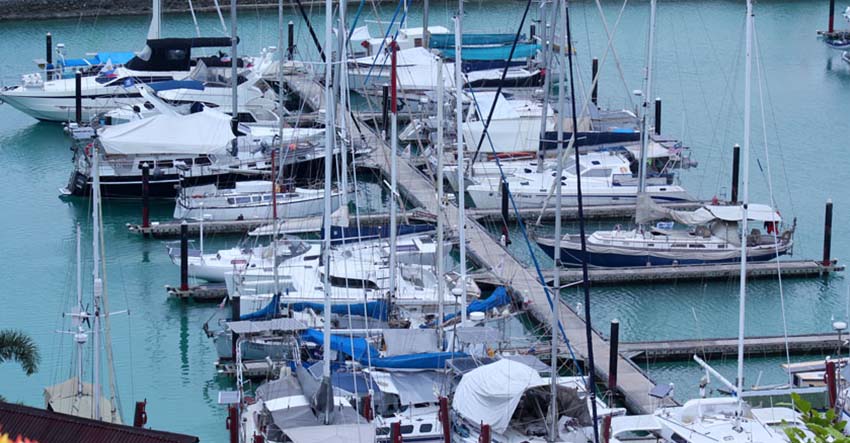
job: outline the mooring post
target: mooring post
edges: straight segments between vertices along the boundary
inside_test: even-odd
[[[451,443],[451,426],[449,422],[448,399],[447,397],[441,396],[439,398],[439,420],[442,426],[443,433],[444,443]]]
[[[133,427],[143,427],[147,423],[146,404],[146,399],[143,401],[137,401],[135,404],[134,418]]]
[[[532,23],[529,27],[529,40],[533,42],[536,36],[536,24]]]
[[[78,69],[75,73],[75,120],[78,125],[82,123],[82,94],[81,90],[82,86],[82,73]]]
[[[592,86],[591,99],[594,105],[598,104],[598,79]],[[596,78],[598,73],[598,58],[594,57],[592,60],[592,74],[591,79],[592,83]]]
[[[381,123],[383,128],[382,133],[383,139],[386,140],[387,136],[386,126],[388,122],[389,104],[389,85],[385,83],[382,87],[382,118]]]
[[[825,212],[824,228],[823,247],[823,257],[822,264],[827,267],[831,262],[831,245],[832,229],[833,207],[832,199],[828,199],[826,203]]]
[[[185,220],[181,223],[180,232],[180,252],[181,256],[180,267],[180,291],[189,291],[188,280],[188,225]]]
[[[835,4],[835,0],[830,0],[829,5],[829,16],[828,29],[828,33],[833,33],[834,31],[834,20]]]
[[[656,135],[661,135],[661,128],[662,118],[661,120],[662,112],[662,102],[660,98],[655,98],[655,113],[654,130]]]
[[[226,427],[229,432],[229,443],[239,443],[239,416],[237,406],[231,404],[228,408],[228,416],[226,422]]]
[[[239,295],[235,295],[230,298],[231,308],[231,321],[239,321],[241,316],[241,300]],[[231,357],[234,362],[236,361],[237,352],[236,351],[236,347],[238,339],[238,333],[231,331]]]
[[[144,237],[149,236],[148,228],[150,228],[149,205],[149,196],[150,166],[146,161],[142,165],[142,232]]]
[[[400,421],[396,421],[391,424],[391,439],[392,443],[403,443],[403,440],[401,432],[401,425]]]
[[[45,69],[47,80],[52,80],[52,65],[53,61],[52,38],[52,33],[48,32],[45,37],[45,59],[46,63],[45,65]]]
[[[294,56],[295,45],[294,30],[294,25],[293,21],[289,21],[287,27],[288,31],[288,38],[287,59],[292,60]]]
[[[731,193],[731,198],[730,203],[734,204],[738,204],[739,173],[740,165],[740,153],[741,149],[739,144],[735,144],[733,148],[732,176]]]
[[[619,322],[616,318],[610,321],[609,348],[609,358],[608,389],[609,397],[609,406],[614,406],[614,397],[616,392],[618,372],[618,358],[619,336]],[[603,442],[609,442],[611,434],[611,416],[609,415],[603,419]]]
[[[488,424],[484,424],[482,423],[480,427],[481,429],[479,437],[479,443],[491,443],[491,432],[490,425]]]
[[[501,213],[503,220],[505,226],[507,226],[509,218],[508,219],[509,211],[509,185],[505,180],[501,180]]]
[[[829,407],[833,410],[837,403],[837,398],[838,390],[836,376],[836,362],[832,360],[827,360],[825,366],[825,373],[824,375],[827,387]]]
[[[373,419],[372,406],[371,404],[372,400],[372,394],[368,394],[363,397],[362,404],[362,415],[367,421],[371,421]]]

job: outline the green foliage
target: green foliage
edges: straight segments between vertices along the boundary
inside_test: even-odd
[[[4,330],[0,330],[0,363],[8,361],[17,361],[22,367],[27,375],[31,375],[37,371],[40,360],[40,355],[37,346],[30,336],[21,331],[8,329]]]
[[[801,416],[801,420],[811,434],[807,434],[804,430],[798,427],[785,427],[784,432],[792,443],[850,443],[850,437],[844,436],[843,431],[848,423],[845,421],[839,421],[834,410],[830,409],[823,413],[814,409],[811,404],[796,393],[791,394],[795,407]]]

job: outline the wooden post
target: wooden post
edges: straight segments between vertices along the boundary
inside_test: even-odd
[[[608,380],[609,406],[614,406],[614,397],[616,390],[618,374],[618,364],[619,330],[619,320],[613,319],[610,324],[609,343],[609,373]],[[611,435],[611,416],[607,415],[603,420],[603,442],[609,443]]]
[[[149,197],[150,165],[146,162],[142,164],[142,220],[143,236],[147,237],[150,233],[145,229],[150,227],[149,206]]]
[[[82,74],[79,70],[75,72],[75,120],[78,125],[82,123],[82,94],[81,90],[82,86]]]
[[[823,257],[822,264],[827,267],[831,261],[831,243],[832,229],[833,207],[833,203],[831,199],[828,199],[826,203],[825,212],[824,228],[823,247]]]
[[[382,87],[382,118],[381,123],[383,128],[382,134],[385,141],[387,138],[387,134],[386,127],[389,119],[388,115],[389,111],[389,85],[385,83]]]
[[[52,72],[53,54],[52,33],[48,32],[45,37],[45,51],[46,49],[45,56],[46,63],[45,66],[46,76],[47,80],[52,80]]]
[[[741,147],[736,143],[733,148],[732,178],[731,191],[731,198],[730,202],[733,204],[738,204],[739,175],[740,163],[740,153]]]
[[[662,102],[660,98],[655,98],[655,113],[654,130],[656,135],[661,135],[661,125],[662,121],[661,118],[662,106]]]
[[[508,219],[509,211],[509,184],[505,180],[501,180],[501,212],[503,220],[504,225],[507,226],[509,218]]]
[[[443,433],[444,443],[451,443],[451,424],[449,423],[448,398],[440,395],[439,402],[439,420],[442,426]]]
[[[239,443],[239,419],[238,410],[235,405],[229,405],[228,408],[228,415],[226,423],[226,427],[229,431],[229,443]]]
[[[491,443],[491,432],[490,425],[488,424],[481,424],[480,428],[481,428],[479,436],[479,443]]]
[[[294,29],[294,25],[293,21],[288,21],[288,38],[287,59],[292,61],[294,54],[295,46]]]
[[[836,362],[831,360],[827,360],[825,367],[825,380],[827,385],[829,406],[831,409],[835,408],[837,401],[838,389],[836,377]]]
[[[180,291],[189,291],[188,281],[188,225],[185,220],[181,223],[180,232],[180,251],[181,255],[180,268]]]
[[[239,321],[241,316],[241,300],[239,295],[235,295],[230,298],[231,308],[231,321]],[[234,362],[236,361],[236,344],[238,340],[238,334],[234,332],[231,332],[231,349],[232,353],[231,357]]]
[[[591,95],[591,99],[594,105],[598,104],[598,80],[593,85]],[[592,60],[592,74],[591,81],[597,78],[598,72],[598,58],[594,57]]]
[[[146,399],[143,401],[137,401],[135,404],[134,422],[133,425],[135,427],[143,427],[147,423],[146,404]]]
[[[834,22],[835,4],[835,0],[830,0],[829,5],[829,16],[828,29],[828,33],[833,33],[834,31]]]
[[[392,443],[403,443],[403,440],[401,432],[401,425],[400,421],[396,421],[391,424],[391,439]]]

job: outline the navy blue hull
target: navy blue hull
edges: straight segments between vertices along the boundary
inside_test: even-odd
[[[588,266],[595,267],[620,268],[631,267],[686,265],[719,264],[726,263],[736,263],[741,262],[739,258],[720,259],[716,260],[696,259],[680,259],[676,260],[664,257],[660,257],[647,254],[642,256],[607,253],[588,253]],[[581,256],[581,251],[562,247],[560,255],[563,266],[577,267],[582,265]],[[774,253],[748,257],[747,262],[757,262],[768,261],[776,257]],[[539,247],[548,255],[554,258],[554,246],[538,243]]]

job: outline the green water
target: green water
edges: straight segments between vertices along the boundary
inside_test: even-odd
[[[751,187],[753,201],[767,201],[767,157],[770,161],[774,196],[785,218],[798,218],[795,257],[819,258],[824,201],[835,200],[833,256],[841,258],[848,245],[847,213],[850,197],[843,182],[850,163],[845,154],[846,103],[850,103],[850,70],[836,52],[827,50],[814,37],[814,29],[824,27],[826,7],[819,2],[767,1],[757,4],[757,52],[766,78],[767,132],[771,155],[764,154],[758,96],[755,100]],[[83,224],[85,246],[90,241],[89,204],[84,199],[64,203],[56,196],[71,172],[69,145],[58,125],[39,123],[7,106],[0,106],[0,188],[5,192],[0,220],[5,260],[0,327],[25,329],[38,342],[43,356],[40,372],[27,378],[13,362],[0,365],[0,393],[9,400],[42,406],[42,388],[70,376],[72,351],[70,336],[55,332],[68,326],[63,317],[74,297],[74,224]],[[132,402],[147,398],[151,427],[198,435],[204,441],[225,441],[224,409],[216,403],[217,391],[233,386],[215,376],[213,343],[200,331],[204,322],[217,313],[218,307],[168,300],[162,286],[178,282],[178,271],[167,259],[162,241],[145,240],[127,233],[124,223],[138,221],[140,210],[134,202],[108,202],[104,207],[107,288],[112,312],[129,308],[131,314],[112,317],[115,366],[126,420],[132,417]],[[684,139],[701,165],[683,176],[686,187],[701,198],[727,194],[732,144],[742,142],[743,35],[744,3],[684,1],[659,4],[655,95],[664,98],[664,133]],[[737,326],[737,282],[727,281],[594,288],[592,313],[596,326],[604,331],[612,318],[621,320],[623,341],[733,336]],[[135,50],[141,46],[148,24],[144,17],[32,22],[4,22],[0,29],[1,79],[7,84],[15,82],[19,73],[32,71],[30,60],[43,57],[43,34],[49,31],[75,55],[88,50]],[[643,3],[628,6],[614,40],[627,84],[622,82],[610,58],[602,67],[600,103],[613,107],[631,107],[627,94],[641,86],[648,7]],[[843,277],[783,281],[788,329],[793,333],[829,331],[831,317],[845,315],[847,286]],[[747,324],[750,335],[779,334],[783,331],[778,282],[762,281],[750,284]],[[578,2],[573,11],[578,66],[584,86],[589,82],[589,58],[602,55],[606,41],[594,3]],[[516,2],[467,2],[466,29],[481,32],[511,32],[518,23],[524,5]],[[240,17],[241,50],[252,54],[277,41],[277,17],[273,10],[245,10]],[[680,399],[694,394],[700,373],[694,364],[639,362],[658,381],[675,382]],[[778,358],[756,358],[748,366],[748,381],[782,382]],[[164,36],[189,36],[194,30],[188,14],[165,16]],[[455,4],[434,3],[430,23],[448,26]],[[363,18],[391,18],[395,5],[366,6]],[[300,47],[309,55],[308,34],[293,10],[287,9],[287,18],[296,21]],[[202,15],[201,27],[207,35],[219,35],[216,15]],[[172,207],[164,202],[153,207],[154,218],[169,218]],[[620,4],[605,2],[607,20],[612,27]],[[526,261],[530,256],[515,232],[513,249]],[[217,238],[207,241],[208,248],[231,246],[233,239]],[[722,372],[732,378],[734,362],[718,362]],[[314,8],[318,35],[323,35],[321,8]],[[580,293],[571,291],[564,295],[572,306],[581,301]],[[411,25],[420,23],[420,5],[411,8]]]

